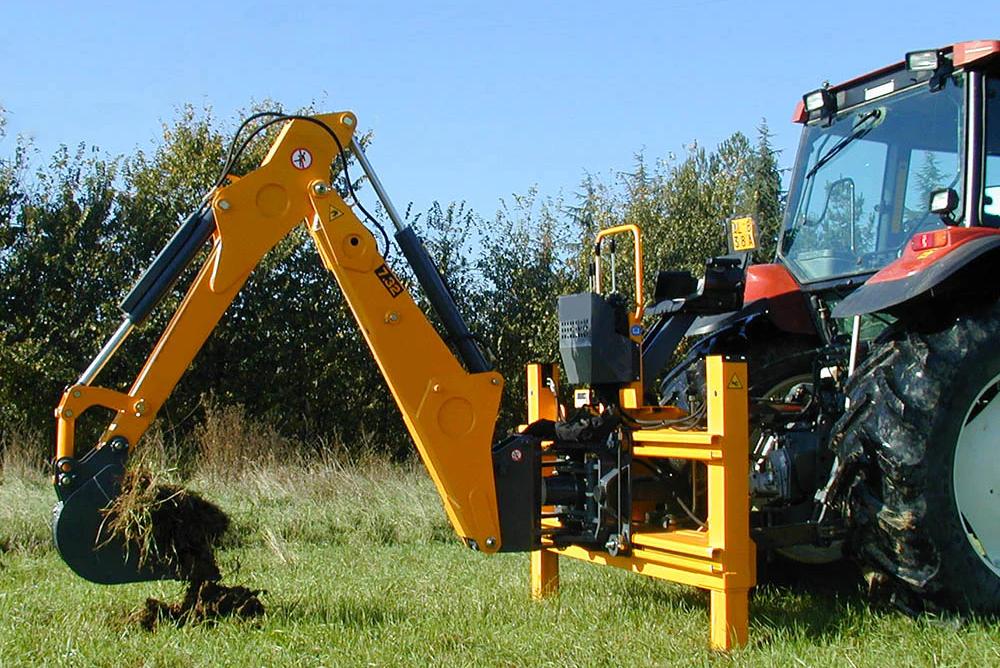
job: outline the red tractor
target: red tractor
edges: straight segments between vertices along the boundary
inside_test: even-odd
[[[824,563],[847,554],[860,562],[870,579],[904,608],[1000,611],[1000,288],[994,269],[1000,261],[1000,41],[976,41],[906,54],[904,61],[836,86],[826,86],[804,95],[793,116],[804,127],[788,193],[786,213],[774,263],[748,266],[741,310],[695,318],[686,335],[699,335],[684,363],[667,373],[660,387],[661,403],[685,403],[694,411],[702,400],[702,359],[709,354],[744,354],[749,361],[752,431],[751,444],[753,530],[758,546],[796,561]]]

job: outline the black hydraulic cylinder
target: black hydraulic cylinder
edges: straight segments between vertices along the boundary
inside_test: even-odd
[[[554,475],[542,478],[541,495],[541,505],[575,505],[584,503],[586,499],[586,490],[580,479],[574,475]]]
[[[422,288],[450,338],[453,342],[463,363],[469,372],[476,373],[488,371],[492,369],[473,337],[460,313],[452,295],[432,259],[412,228],[408,226],[396,233],[395,238]]]
[[[199,250],[211,235],[215,227],[214,215],[211,208],[206,208],[189,217],[178,229],[122,301],[120,307],[133,324],[139,324],[145,319],[191,262]]]

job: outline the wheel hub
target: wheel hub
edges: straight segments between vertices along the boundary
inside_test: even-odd
[[[971,406],[964,421],[956,443],[953,479],[955,499],[969,541],[982,559],[996,574],[1000,576],[1000,514],[997,509],[1000,498],[1000,461],[997,445],[997,435],[1000,431],[1000,374],[985,386]]]

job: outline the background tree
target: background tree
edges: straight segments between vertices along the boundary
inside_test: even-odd
[[[235,123],[220,121],[209,111],[185,107],[164,127],[162,137],[149,149],[113,159],[83,146],[74,151],[63,149],[27,179],[33,149],[22,140],[0,168],[0,428],[23,422],[51,429],[51,412],[64,386],[78,375],[122,319],[116,304],[218,177]],[[606,178],[587,174],[573,203],[542,197],[535,188],[506,200],[492,217],[484,217],[461,203],[435,204],[426,212],[406,213],[444,274],[466,319],[508,382],[498,429],[506,430],[524,420],[524,363],[558,360],[556,300],[560,294],[586,289],[596,230],[624,223],[640,225],[646,240],[646,282],[651,286],[659,269],[689,269],[698,273],[708,257],[726,252],[722,222],[735,213],[756,212],[767,242],[778,225],[779,176],[766,125],[760,125],[756,146],[737,132],[711,151],[692,143],[684,156],[652,161],[637,153],[631,169]],[[305,229],[297,229],[268,254],[223,318],[161,412],[162,423],[181,440],[202,418],[204,393],[211,391],[216,402],[243,405],[250,417],[271,422],[283,434],[308,442],[376,443],[388,453],[402,457],[411,450],[401,418],[333,278],[320,263]],[[100,384],[125,389],[184,294],[180,289],[171,292],[101,375]],[[242,155],[233,172],[243,173],[259,162],[278,127],[270,127]],[[621,290],[631,291],[632,249],[624,240],[617,252]],[[390,263],[410,285],[420,305],[428,306],[394,247]],[[339,184],[344,175],[335,167],[332,177]],[[177,285],[187,286],[195,267]],[[247,111],[274,106],[266,102]]]

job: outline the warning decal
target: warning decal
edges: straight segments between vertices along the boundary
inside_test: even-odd
[[[311,152],[305,148],[296,148],[291,155],[291,163],[296,169],[303,170],[307,169],[311,166],[313,159]]]
[[[342,212],[338,209],[331,205],[329,208],[329,215],[328,220],[333,220],[338,217],[342,215]]]
[[[743,385],[738,375],[734,374],[728,384],[728,389],[743,389]]]

